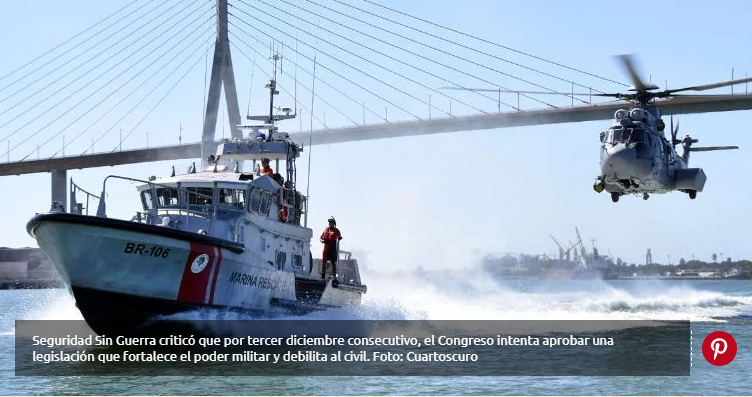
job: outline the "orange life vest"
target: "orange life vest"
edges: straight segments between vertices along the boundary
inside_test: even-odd
[[[272,177],[274,176],[274,172],[272,168],[268,166],[263,166],[260,171],[261,175],[269,175],[267,176]]]

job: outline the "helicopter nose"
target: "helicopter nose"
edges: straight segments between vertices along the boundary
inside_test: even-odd
[[[639,179],[645,177],[651,172],[652,164],[649,159],[638,158],[636,149],[633,147],[628,147],[623,144],[619,144],[606,149],[601,166],[603,175],[614,175],[616,179]]]

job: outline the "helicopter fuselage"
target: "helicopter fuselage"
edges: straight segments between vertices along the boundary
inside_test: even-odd
[[[659,110],[653,105],[635,107],[629,110],[616,111],[614,124],[607,130],[601,133],[601,150],[599,182],[595,185],[596,191],[605,190],[612,194],[612,198],[617,201],[619,196],[626,194],[642,194],[645,199],[649,194],[670,192],[676,190],[682,190],[694,197],[697,191],[701,191],[704,183],[704,174],[701,169],[689,169],[684,158],[676,153],[674,146],[664,136],[665,125],[661,119]],[[684,181],[694,178],[691,183]]]

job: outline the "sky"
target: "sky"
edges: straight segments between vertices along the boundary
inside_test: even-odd
[[[678,262],[679,258],[710,260],[713,253],[734,259],[752,258],[747,237],[752,217],[750,163],[752,111],[675,116],[683,132],[691,133],[703,145],[739,145],[739,151],[693,154],[690,165],[703,167],[709,179],[695,201],[680,193],[653,196],[647,201],[627,195],[617,203],[591,189],[599,170],[599,133],[610,125],[610,120],[456,133],[317,146],[311,152],[309,225],[319,234],[329,216],[335,216],[344,237],[343,248],[367,254],[368,267],[387,270],[411,268],[471,268],[484,253],[516,252],[552,254],[557,250],[549,234],[564,242],[574,241],[577,225],[588,247],[592,238],[602,253],[643,264],[647,247],[651,249],[655,263]],[[383,115],[391,121],[429,117],[429,94],[432,117],[446,116],[450,106],[445,94],[453,95],[452,115],[478,114],[459,100],[489,112],[497,111],[497,102],[470,94],[434,90],[449,83],[422,75],[417,67],[466,86],[488,87],[484,80],[512,89],[537,90],[522,79],[562,91],[571,90],[570,80],[601,91],[624,91],[623,87],[390,13],[396,19],[473,48],[561,77],[563,81],[427,37],[401,46],[428,55],[426,60],[392,48],[387,43],[403,43],[389,33],[350,21],[340,26],[298,10],[294,14],[317,22],[315,27],[289,16],[294,8],[285,2],[264,1],[289,12],[284,15],[291,25],[269,20],[278,11],[257,0],[231,0],[231,38],[241,115],[263,113],[268,95],[263,89],[268,71],[269,40],[253,29],[259,27],[279,38],[283,61],[280,85],[292,95],[280,94],[277,104],[309,108],[312,64],[304,55],[318,57],[313,129],[375,122]],[[638,54],[644,79],[672,88],[722,81],[752,73],[752,55],[743,48],[752,38],[745,16],[752,13],[752,2],[661,1],[638,9],[601,1],[411,1],[381,0],[380,4],[531,54],[621,82],[629,81],[612,56],[627,53]],[[110,113],[103,108],[86,115],[93,127],[66,148],[67,155],[92,149],[96,152],[119,147],[118,131],[127,136],[122,149],[161,145],[200,141],[203,112],[211,25],[210,1],[165,1],[165,16],[198,10],[197,32],[191,49],[182,51],[176,41],[160,48],[156,39],[134,45],[143,53],[155,48],[186,56],[180,67],[145,84],[141,93],[126,99]],[[49,83],[30,74],[47,73],[34,66],[22,70],[29,79],[0,93],[0,101],[13,91],[28,86],[0,105],[0,139],[15,129],[23,130],[9,139],[14,146],[24,134],[40,133],[10,153],[11,160],[36,155],[36,146],[48,140],[39,156],[50,156],[85,127],[88,121],[64,129],[88,103],[58,117],[56,113],[73,106],[85,89],[56,89],[68,68],[80,71],[101,60],[83,55],[51,74]],[[130,2],[73,0],[65,2],[13,2],[0,16],[0,76],[8,74]],[[0,246],[34,246],[34,240],[26,234],[25,224],[35,213],[47,211],[50,203],[49,174],[0,177],[0,188],[5,194]],[[183,173],[191,160],[68,171],[68,176],[88,191],[99,191],[104,176],[116,174],[140,178],[169,175],[172,164]],[[120,124],[118,112],[138,104],[137,98],[161,80],[170,84],[186,70],[190,72],[142,124],[136,122],[148,112],[148,103]],[[108,184],[108,209],[112,215],[129,219],[139,206],[133,184]],[[401,61],[385,58],[339,37],[327,36],[325,28],[365,44],[367,40],[347,29],[347,25],[385,39],[370,46]],[[46,104],[27,101],[11,110],[18,112],[28,107],[29,126],[3,109],[37,91]],[[310,118],[305,110],[300,120],[281,125],[281,129],[296,132],[310,128]],[[300,187],[306,190],[308,147],[298,164]],[[391,27],[392,32],[420,37],[416,32],[363,15],[363,19]],[[416,87],[378,65],[409,77],[420,76],[425,85]],[[389,100],[390,104],[337,77],[336,72]],[[122,79],[111,85],[121,95],[137,83]],[[87,89],[111,78],[91,72],[81,79],[94,79]],[[112,71],[124,70],[133,56],[113,61]],[[353,10],[330,0],[316,1],[345,13]],[[380,84],[349,66],[354,66],[410,95]],[[218,123],[216,136],[229,135],[226,116]],[[538,97],[561,106],[569,106],[569,98]],[[522,98],[523,109],[536,109],[546,105]],[[364,57],[358,57],[326,45],[325,39]],[[288,1],[301,7],[322,10],[308,1]],[[420,42],[447,49],[448,54],[425,49]],[[365,2],[352,0],[350,4],[384,13]],[[8,142],[0,140],[0,153],[6,154]],[[91,94],[93,101],[116,104]],[[457,60],[452,54],[470,59],[474,64]],[[46,119],[55,121],[51,128],[44,128]],[[0,80],[0,89],[13,79]],[[342,96],[326,83],[351,96]],[[318,31],[319,40],[306,35]],[[728,86],[714,93],[730,93]],[[514,105],[515,96],[503,98]],[[322,248],[314,241],[314,254]],[[62,105],[47,111],[58,100]],[[455,67],[452,71],[435,62]]]

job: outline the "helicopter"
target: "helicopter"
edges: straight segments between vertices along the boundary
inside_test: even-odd
[[[690,168],[688,164],[691,152],[713,151],[738,149],[738,146],[722,146],[692,147],[699,141],[687,134],[682,139],[678,139],[679,125],[673,126],[673,114],[670,121],[670,141],[665,135],[666,125],[654,100],[658,98],[685,97],[694,96],[677,94],[684,91],[703,91],[752,81],[752,77],[704,85],[659,91],[655,84],[644,82],[639,78],[632,55],[619,55],[619,60],[634,84],[628,88],[629,93],[601,93],[595,94],[500,90],[504,92],[538,94],[569,95],[611,97],[630,102],[631,106],[627,109],[620,109],[615,112],[612,125],[600,134],[600,173],[596,178],[592,188],[598,193],[605,191],[609,193],[613,202],[618,202],[621,196],[629,194],[641,195],[645,201],[651,194],[666,193],[674,191],[684,192],[693,200],[703,189],[707,178],[702,168]],[[445,89],[456,89],[499,92],[499,89],[477,89],[457,87],[441,87]],[[681,143],[682,155],[677,154],[676,147]]]

